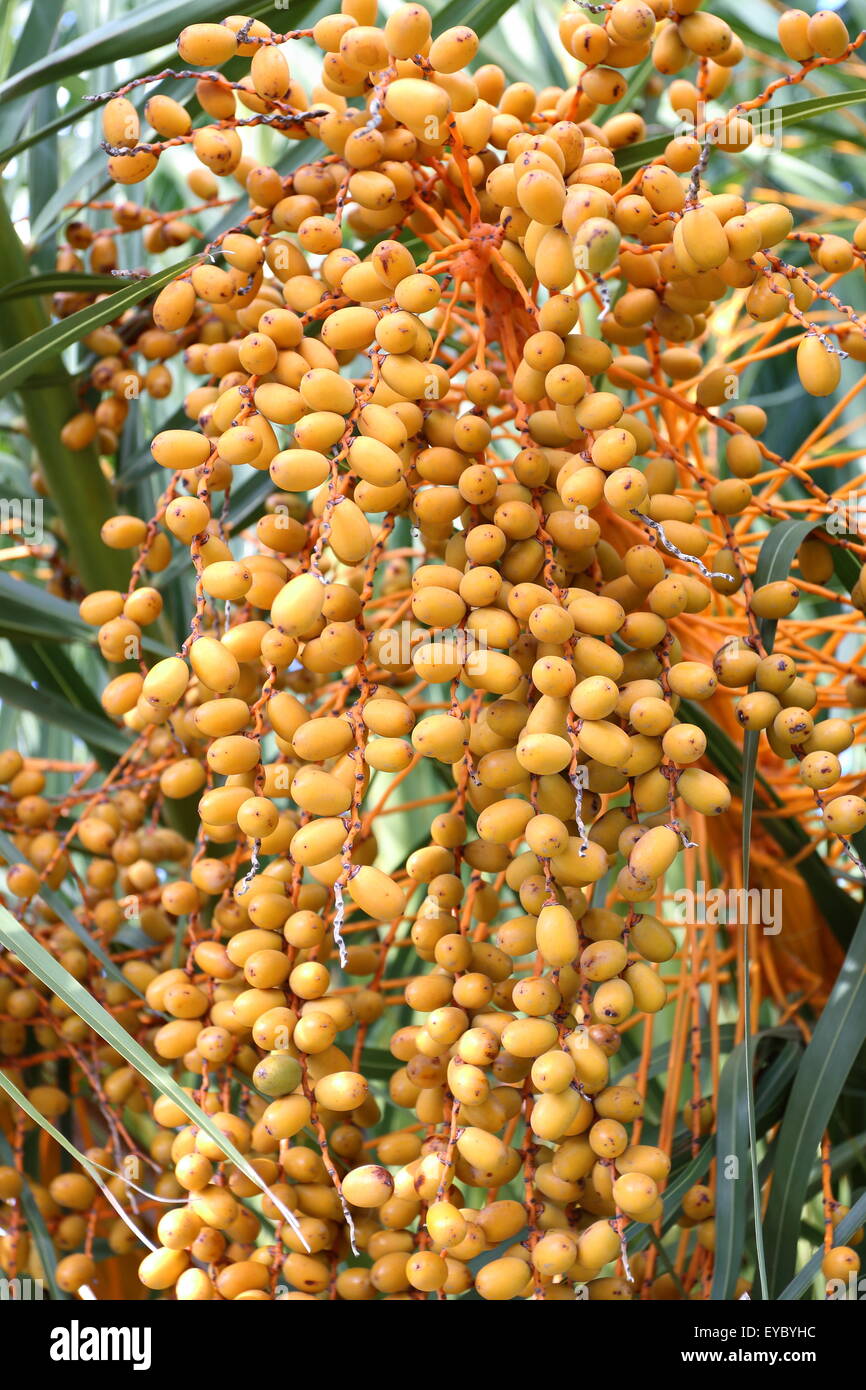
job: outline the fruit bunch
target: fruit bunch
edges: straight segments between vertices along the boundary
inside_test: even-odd
[[[775,89],[849,57],[860,45],[834,12],[782,15],[785,78],[714,118],[744,47],[727,23],[686,0],[623,0],[566,11],[559,32],[575,85],[536,90],[476,61],[478,37],[462,25],[436,34],[423,4],[401,4],[380,24],[374,0],[342,0],[340,11],[286,35],[243,15],[182,30],[179,70],[133,81],[102,104],[109,174],[126,188],[187,151],[190,206],[165,215],[128,201],[110,205],[114,230],[94,232],[78,211],[57,264],[64,270],[115,271],[119,236],[141,230],[148,254],[190,243],[193,260],[146,302],[92,332],[81,412],[66,425],[66,445],[114,454],[128,411],[184,387],[179,418],[152,438],[152,468],[163,488],[153,515],[114,514],[101,529],[104,544],[131,557],[128,587],[83,594],[79,608],[112,672],[100,702],[130,744],[96,787],[93,766],[57,796],[32,758],[0,756],[0,821],[11,838],[5,889],[28,931],[175,1084],[156,1096],[134,1062],[21,954],[0,958],[0,1044],[11,1075],[42,1117],[102,1115],[85,1171],[58,1173],[34,1194],[59,1252],[60,1289],[116,1289],[134,1255],[136,1286],[183,1300],[455,1297],[564,1299],[706,1296],[713,1275],[713,1182],[694,1184],[671,1212],[662,1201],[673,1156],[697,1152],[714,1125],[719,984],[739,958],[734,933],[674,936],[664,894],[728,861],[745,813],[709,743],[747,744],[835,862],[863,868],[853,837],[866,825],[866,804],[842,758],[860,733],[866,686],[838,653],[863,611],[860,541],[821,529],[835,500],[811,475],[814,458],[784,459],[764,444],[765,410],[737,399],[740,374],[757,355],[790,352],[807,394],[833,394],[845,359],[866,360],[864,324],[832,287],[865,260],[866,220],[847,236],[797,228],[788,205],[710,186],[714,166],[747,149]],[[655,1016],[670,1002],[680,1032],[693,1027],[692,1091],[682,1111],[683,1043],[662,1112],[646,1113]],[[820,1002],[835,947],[763,942],[757,969],[777,1000],[809,968]],[[651,150],[628,83],[647,57],[685,128]],[[20,1205],[21,1165],[0,1169],[4,1268],[34,1266]],[[798,579],[756,573],[769,525],[810,517],[796,557]],[[672,1213],[681,1223],[683,1257],[672,1275],[630,1242]],[[185,574],[192,603],[178,644],[171,637],[158,576],[171,569]],[[832,599],[835,573],[852,595],[818,651],[802,598]],[[240,220],[205,239],[194,220],[240,185],[248,202]],[[827,1275],[859,1266],[850,1247],[829,1247],[843,1209],[829,1196]],[[137,105],[142,86],[192,78],[200,117],[162,91]],[[294,44],[319,49],[321,76],[309,92],[292,72]],[[249,145],[260,126],[284,140],[289,159],[257,164]],[[786,873],[763,827],[754,844],[764,883]],[[710,1086],[700,1053],[701,988],[712,1003]],[[54,306],[61,318],[98,298],[64,293]],[[72,926],[56,908],[70,887],[79,904]],[[792,479],[805,490],[807,513],[784,493]],[[253,486],[258,515],[235,500]],[[40,1060],[52,1080],[28,1084]]]

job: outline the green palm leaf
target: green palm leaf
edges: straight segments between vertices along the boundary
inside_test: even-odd
[[[777,1140],[776,1170],[767,1211],[765,1226],[769,1288],[772,1297],[779,1297],[793,1276],[800,1220],[815,1155],[838,1098],[866,1038],[866,915],[864,911],[845,960],[800,1065]]]
[[[783,105],[772,104],[761,109],[762,119],[767,119],[768,113],[772,113],[772,119],[779,121],[783,129],[791,129],[807,123],[817,117],[852,106],[862,105],[866,96],[866,87],[858,87]],[[678,131],[668,131],[661,135],[655,136],[625,148],[616,154],[617,166],[622,174],[631,174],[663,153],[666,146]]]
[[[0,397],[27,381],[40,365],[55,358],[59,352],[79,341],[97,328],[116,319],[128,309],[154,295],[167,284],[197,263],[201,257],[191,257],[169,268],[126,285],[112,295],[71,315],[58,325],[52,325],[10,348],[0,355]]]

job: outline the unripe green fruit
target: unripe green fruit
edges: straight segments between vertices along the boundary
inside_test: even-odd
[[[290,1094],[297,1088],[301,1080],[301,1067],[294,1057],[284,1052],[271,1052],[259,1062],[253,1072],[252,1082],[262,1094],[272,1097],[278,1097]]]

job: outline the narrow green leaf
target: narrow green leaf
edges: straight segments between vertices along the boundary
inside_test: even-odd
[[[97,643],[97,630],[81,619],[77,605],[50,593],[38,586],[0,571],[0,634],[9,636],[11,640],[24,637],[62,643],[80,641],[93,645]],[[144,631],[141,640],[142,649],[160,657],[174,655],[173,651]]]
[[[96,274],[65,272],[47,272],[8,283],[0,289],[0,302],[37,295],[50,295],[63,292],[102,294],[107,291],[116,291],[123,283],[122,277],[104,274]]]
[[[818,116],[854,105],[861,105],[866,97],[866,87],[859,86],[817,96],[813,96],[801,101],[771,106],[767,108],[779,116],[786,127],[795,127],[808,122]]]
[[[450,27],[459,26],[467,26],[473,29],[479,37],[482,37],[497,25],[503,17],[515,4],[517,0],[450,0],[433,15],[433,33],[436,37]]]
[[[715,1149],[713,1136],[704,1141],[699,1150],[682,1168],[676,1168],[662,1195],[664,1214],[662,1220],[662,1230],[666,1231],[679,1218],[683,1195],[695,1183],[700,1181],[709,1168]],[[771,1122],[778,1099],[778,1088],[779,1074],[774,1064],[760,1080],[757,1090],[756,1121],[763,1127]],[[627,1241],[630,1251],[637,1252],[645,1248],[650,1242],[650,1229],[640,1223],[627,1228]],[[761,1037],[777,1036],[787,1039],[790,1032],[786,1029],[767,1029]]]
[[[763,119],[770,111],[785,129],[796,127],[826,113],[862,104],[866,98],[866,87],[859,87],[782,105],[772,104],[762,109]],[[667,144],[679,132],[669,131],[616,152],[616,164],[622,174],[633,173],[662,154]]]
[[[37,144],[42,140],[67,129],[76,121],[90,114],[93,108],[89,105],[78,108],[75,112],[66,112],[33,131],[22,135],[0,151],[0,165],[4,164]]]
[[[10,145],[0,151],[0,165],[52,135],[64,131],[68,131],[81,120],[94,115],[108,98],[108,94],[100,93],[97,99],[84,102],[77,106],[69,105],[59,117],[22,135]],[[192,95],[192,86],[185,81],[169,78],[164,81],[148,85],[148,95],[171,95],[195,115],[199,108],[198,103]],[[136,73],[135,78],[156,75],[165,66],[161,62]],[[104,168],[104,153],[100,150],[96,150],[94,160],[98,157],[98,166]],[[182,93],[187,86],[191,94],[184,97]],[[41,211],[37,220],[45,215]],[[91,168],[97,168],[95,161]]]
[[[866,1132],[862,1132],[849,1139],[833,1145],[832,1152],[832,1172],[835,1180],[857,1168],[866,1176]],[[823,1165],[820,1158],[815,1159],[809,1181],[809,1196],[814,1195],[822,1187]],[[846,1093],[850,1093],[853,1088],[846,1087]]]
[[[775,526],[762,544],[754,577],[755,587],[786,577],[801,542],[816,527],[810,522],[785,521]],[[769,1293],[761,1215],[761,1189],[757,1155],[757,1143],[754,1108],[753,1050],[748,1046],[742,1056],[749,1163],[751,1172],[759,1284],[763,1301],[768,1300]],[[747,894],[750,886],[750,858],[755,781],[757,766],[760,731],[747,731],[744,738],[742,788],[742,884]],[[748,1033],[751,1010],[751,968],[748,921],[742,924],[741,974],[743,989],[742,1007]],[[775,620],[761,620],[761,639],[768,654],[772,649],[777,625]],[[731,1271],[726,1265],[720,1278],[729,1281]]]
[[[46,138],[39,150],[32,149],[27,156],[27,179],[29,203],[31,207],[42,207],[56,194],[60,180],[60,155],[58,138],[56,134]],[[49,123],[56,115],[58,108],[57,88],[47,87],[36,93],[34,105],[34,121],[41,125]],[[35,272],[50,270],[55,262],[56,251],[52,244],[37,242],[32,247],[31,262]]]
[[[31,4],[4,76],[9,78],[52,50],[57,36],[59,23],[65,5],[63,0],[42,0],[42,3]],[[5,104],[0,119],[0,140],[6,140],[12,135],[22,130],[32,117],[36,102],[35,98],[23,95],[16,100]],[[14,20],[15,5],[8,5],[7,10],[10,20]]]
[[[117,755],[125,753],[131,740],[107,720],[100,720],[90,713],[73,707],[48,691],[36,688],[13,676],[0,672],[0,698],[48,723],[73,733],[91,747],[103,749]]]
[[[246,480],[232,496],[231,521],[231,534],[236,535],[264,514],[266,498],[273,492],[273,484],[268,474],[257,472],[254,476]]]
[[[199,261],[201,257],[191,257],[173,266],[124,286],[112,295],[70,316],[58,324],[54,324],[10,348],[0,355],[0,397],[24,383],[42,362],[50,359],[97,328],[113,320],[146,298],[150,297]]]
[[[66,76],[107,66],[157,48],[173,45],[181,29],[191,23],[218,20],[223,11],[210,0],[186,0],[181,8],[174,0],[155,0],[134,13],[126,12],[109,22],[78,36],[54,53],[41,58],[0,85],[0,102],[50,83],[56,83]],[[249,0],[244,11],[246,16],[271,20],[274,15],[274,0]],[[292,0],[291,13],[285,16],[295,27],[313,7],[311,0]]]
[[[43,55],[49,46],[64,8],[64,0],[39,0],[39,3],[31,3],[5,77],[9,77],[21,71]]]
[[[716,1143],[716,1242],[711,1300],[718,1301],[733,1299],[736,1281],[740,1276],[745,1243],[748,1189],[741,1176],[757,1158],[750,1138],[748,1108],[748,1074],[745,1043],[741,1043],[729,1055],[721,1072],[716,1103],[717,1120]],[[789,1042],[770,1071],[781,1071],[789,1086],[795,1073],[800,1050],[796,1043]],[[772,1036],[772,1031],[750,1036],[749,1045],[753,1067],[759,1046]],[[769,1076],[761,1094],[765,1105],[770,1101]],[[738,1165],[735,1175],[729,1175],[725,1167],[733,1157]]]
[[[531,13],[531,25],[546,79],[550,85],[564,87],[568,85],[568,80],[565,74],[560,57],[549,37],[545,23],[547,13],[533,6]]]
[[[820,904],[834,934],[846,950],[850,942],[858,916],[858,906],[854,899],[842,889],[808,835],[791,817],[764,814],[764,806],[781,806],[780,800],[761,774],[754,769],[758,737],[746,733],[742,752],[716,723],[711,720],[699,704],[683,700],[681,708],[683,717],[699,726],[706,735],[708,758],[728,782],[732,790],[742,796],[745,815],[750,827],[755,788],[760,787],[762,799],[761,824],[778,844],[785,858],[796,862],[797,871]]]
[[[374,1048],[364,1047],[364,1060],[365,1074],[372,1078],[388,1080],[402,1064],[393,1055],[389,1050],[382,1048]],[[369,1065],[370,1071],[366,1070]]]
[[[653,1077],[666,1074],[670,1060],[670,1044],[667,1040],[654,1048],[651,1054],[647,1071],[648,1076]],[[735,1031],[733,1024],[722,1024],[719,1029],[719,1040],[722,1050],[726,1052],[733,1046]],[[705,1054],[710,1045],[711,1039],[710,1029],[702,1030],[697,1040],[700,1044],[701,1053]],[[629,1035],[624,1033],[623,1040],[624,1045]]]
[[[800,521],[794,520],[778,522],[772,528],[762,544],[754,575],[755,588],[787,578],[802,542],[813,532],[821,529],[820,523],[807,519]],[[772,651],[777,625],[777,620],[761,619],[759,625],[761,640],[768,653]]]
[[[730,1054],[721,1072],[716,1103],[717,1122],[716,1145],[717,1168],[716,1181],[717,1238],[711,1300],[726,1300],[732,1298],[736,1281],[739,1276],[746,1231],[747,1187],[738,1174],[733,1178],[725,1170],[732,1155],[740,1165],[743,1175],[757,1160],[750,1138],[748,1108],[751,1086],[747,1057],[748,1052],[753,1063],[758,1038],[754,1035]]]
[[[777,1298],[793,1277],[800,1221],[814,1158],[837,1100],[866,1037],[866,914],[864,910],[845,960],[801,1062],[781,1126],[778,1141],[776,1169],[765,1222],[770,1295]]]

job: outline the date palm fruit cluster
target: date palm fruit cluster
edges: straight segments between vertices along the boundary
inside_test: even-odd
[[[90,1151],[124,1220],[86,1173],[60,1174],[34,1194],[55,1235],[60,1287],[74,1292],[101,1279],[93,1237],[107,1237],[107,1260],[135,1258],[141,1287],[181,1299],[438,1298],[679,1298],[683,1285],[627,1245],[642,1223],[659,1222],[674,1142],[696,1143],[713,1128],[712,1098],[699,1095],[662,1132],[645,1112],[646,1065],[617,1060],[625,1037],[666,1006],[679,945],[662,914],[664,883],[734,815],[730,785],[706,764],[708,728],[766,733],[760,757],[780,760],[844,851],[866,818],[866,800],[845,790],[841,757],[855,737],[850,719],[817,717],[827,701],[782,640],[801,596],[791,578],[755,584],[749,526],[777,513],[761,479],[786,465],[763,444],[764,410],[734,401],[737,373],[712,358],[714,323],[735,311],[790,345],[805,392],[832,393],[845,355],[866,359],[862,324],[825,286],[864,261],[866,222],[849,236],[797,232],[788,206],[710,188],[714,160],[750,146],[755,100],[709,123],[744,49],[726,22],[686,0],[623,0],[562,15],[564,56],[582,64],[576,86],[538,90],[476,60],[478,37],[464,26],[431,36],[431,13],[409,2],[380,22],[372,0],[348,0],[308,30],[282,35],[243,15],[183,29],[177,48],[205,119],[162,93],[139,103],[136,83],[102,108],[109,173],[126,190],[186,149],[191,207],[167,218],[128,201],[114,205],[112,231],[71,224],[62,268],[114,269],[123,232],[143,229],[149,253],[188,243],[197,260],[143,307],[92,333],[89,383],[103,398],[69,422],[66,443],[110,454],[142,390],[158,401],[183,381],[183,419],[151,442],[162,493],[153,517],[117,514],[103,527],[104,544],[130,555],[130,588],[87,593],[80,608],[112,670],[102,707],[131,736],[129,750],[101,786],[51,798],[43,774],[11,751],[1,755],[2,814],[20,858],[6,874],[21,919],[185,1088],[253,1169],[252,1177],[169,1097],[159,1096],[81,1018],[11,956],[2,960],[2,1050],[23,1079],[33,1052],[61,1055],[112,1123]],[[646,127],[629,103],[629,80],[647,56],[689,128],[642,164],[627,159]],[[778,31],[793,74],[849,56],[852,43],[838,15],[785,12]],[[74,880],[83,924],[109,953],[132,904],[146,944],[118,953],[123,982],[106,977],[41,894]],[[713,1186],[697,1184],[674,1211],[695,1251],[686,1277],[692,1297],[706,1293],[715,1245]],[[159,574],[183,564],[194,601],[183,645],[154,660],[147,642],[164,632]],[[242,186],[245,215],[202,249],[193,218]],[[835,554],[822,532],[800,546],[800,580],[824,586]],[[252,470],[269,480],[259,520],[234,525],[233,494]],[[249,143],[263,124],[284,138],[289,170],[255,162]],[[318,46],[322,74],[309,91],[292,72],[292,43]],[[55,1120],[71,1103],[57,1083],[24,1087],[40,1112]],[[393,828],[402,817],[420,828],[417,845],[395,860]],[[11,1166],[0,1174],[11,1220],[20,1179]],[[39,1259],[17,1227],[13,1260]],[[61,316],[87,300],[65,295]]]

